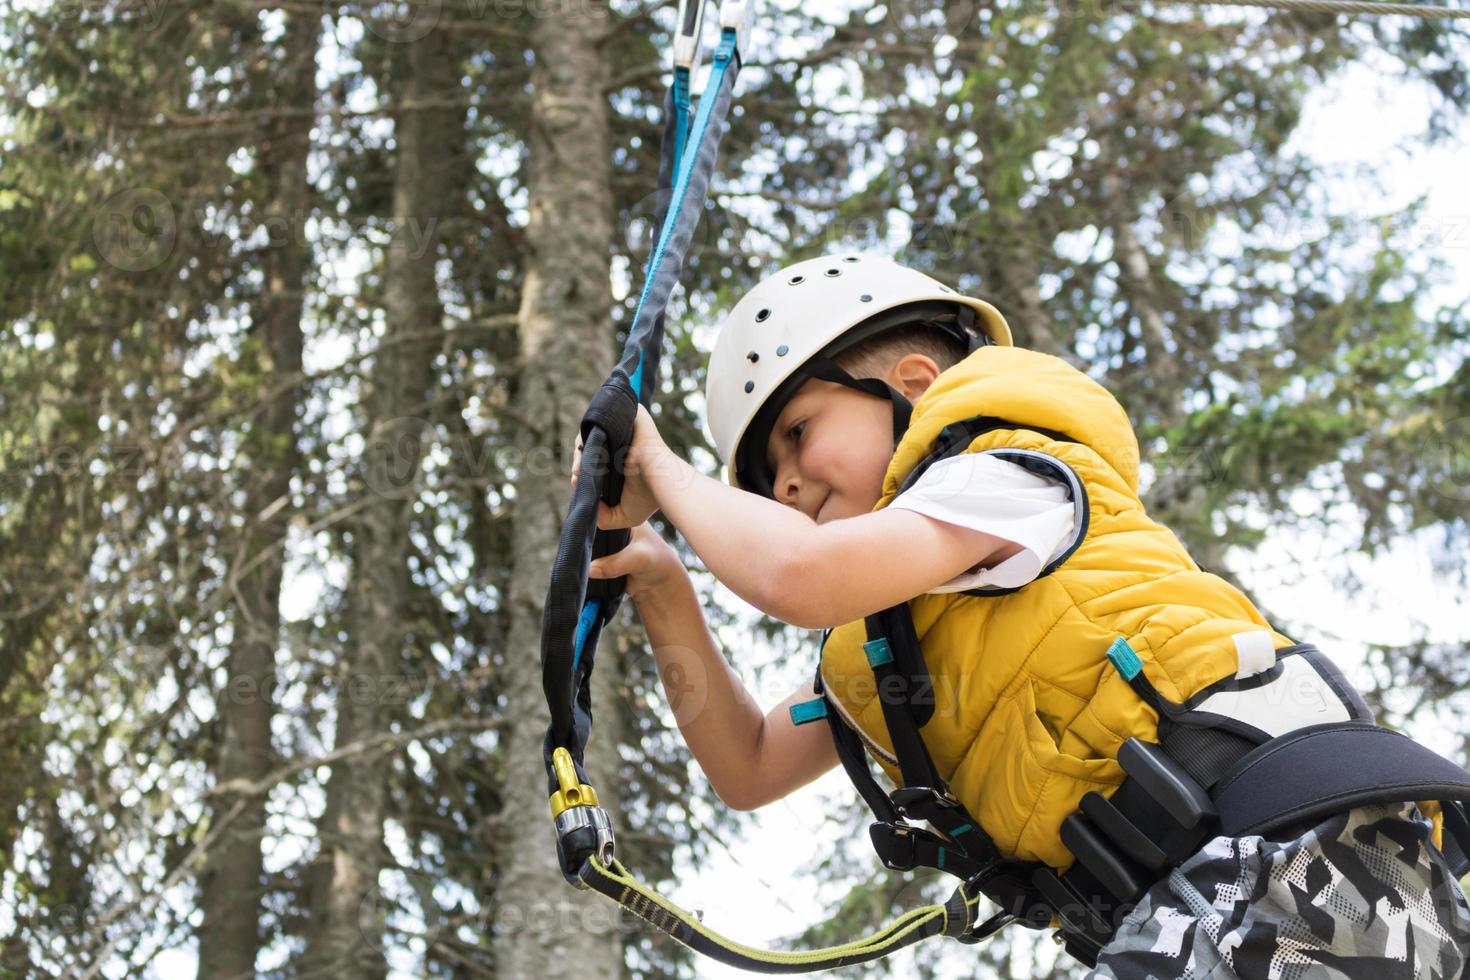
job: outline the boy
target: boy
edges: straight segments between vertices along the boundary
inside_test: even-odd
[[[1240,591],[1194,565],[1171,532],[1147,518],[1137,494],[1138,448],[1126,415],[1111,394],[1058,359],[1013,347],[1005,320],[993,307],[880,257],[850,255],[799,262],[760,283],[732,311],[711,358],[707,395],[710,428],[733,487],[705,477],[670,452],[640,407],[619,507],[601,507],[599,526],[635,529],[627,549],[592,563],[592,577],[625,577],[665,679],[680,678],[675,720],[716,791],[730,806],[751,810],[786,795],[832,767],[840,756],[826,727],[807,724],[813,690],[798,690],[764,717],[716,648],[677,555],[642,522],[661,508],[715,575],[742,599],[791,625],[826,630],[818,680],[834,731],[847,726],[897,783],[913,786],[917,757],[967,822],[943,825],[918,805],[908,812],[940,825],[939,866],[987,852],[1048,871],[1042,884],[1076,893],[1079,838],[1142,785],[1121,762],[1129,738],[1160,744],[1207,787],[1252,746],[1313,725],[1370,720],[1368,709],[1316,649],[1276,633]],[[1458,977],[1470,961],[1470,910],[1437,844],[1442,828],[1412,802],[1374,802],[1257,835],[1195,840],[1143,881],[1149,887],[1118,927],[1068,941],[1104,977]],[[901,706],[879,688],[916,645],[934,685],[926,702],[905,687]],[[1151,841],[1133,841],[1130,856],[1148,865]],[[922,729],[922,748],[901,740],[903,724]],[[1077,814],[1092,796],[1091,825]]]

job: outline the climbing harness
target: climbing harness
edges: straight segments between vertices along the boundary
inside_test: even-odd
[[[923,693],[933,690],[907,605],[901,604],[865,618],[868,659],[883,697],[883,716],[902,776],[902,786],[885,793],[871,772],[862,734],[847,722],[817,673],[813,688],[817,699],[791,706],[795,725],[826,718],[843,768],[876,818],[869,835],[882,863],[896,872],[926,867],[962,877],[967,894],[980,893],[1000,907],[998,912],[959,938],[977,942],[1012,924],[1055,930],[1054,937],[1075,959],[1092,967],[1122,921],[1150,887],[1200,849],[1213,835],[1302,834],[1324,816],[1376,802],[1434,800],[1442,807],[1445,856],[1456,878],[1470,872],[1470,825],[1462,805],[1470,800],[1470,773],[1408,738],[1372,723],[1370,711],[1327,658],[1309,643],[1276,650],[1274,666],[1242,682],[1230,677],[1181,705],[1166,701],[1146,680],[1139,657],[1121,636],[1106,653],[1114,668],[1159,715],[1158,743],[1129,737],[1116,756],[1127,778],[1109,797],[1089,790],[1061,827],[1061,841],[1076,860],[1063,874],[1040,862],[1006,859],[941,778],[919,732],[934,704]],[[1304,689],[1320,692],[1333,720],[1275,735],[1258,727]],[[927,821],[933,832],[904,818]]]
[[[618,462],[631,444],[638,405],[648,405],[657,380],[665,310],[704,205],[735,83],[746,55],[755,0],[724,0],[708,83],[695,108],[689,80],[700,53],[702,0],[679,0],[673,78],[665,100],[655,241],[622,356],[581,420],[582,462],[554,560],[542,629],[543,686],[551,716],[543,748],[559,866],[569,884],[597,891],[681,943],[728,965],[765,973],[811,972],[867,962],[937,934],[974,944],[1015,923],[1036,929],[1053,928],[1071,954],[1090,964],[1145,889],[1190,854],[1212,833],[1240,834],[1289,829],[1327,813],[1378,800],[1441,800],[1443,805],[1445,851],[1457,876],[1470,868],[1470,825],[1459,802],[1470,800],[1470,774],[1401,736],[1378,727],[1342,685],[1343,719],[1277,736],[1212,715],[1209,702],[1171,705],[1149,687],[1138,660],[1122,638],[1107,653],[1115,668],[1160,715],[1159,744],[1129,738],[1117,755],[1128,778],[1110,798],[1092,791],[1062,827],[1063,841],[1077,861],[1062,874],[1042,864],[1006,858],[945,784],[919,734],[929,715],[922,692],[933,688],[908,609],[903,603],[866,617],[868,662],[886,695],[880,703],[904,785],[886,793],[872,776],[863,734],[848,725],[817,674],[814,700],[791,708],[794,723],[827,720],[842,765],[877,818],[869,833],[883,864],[898,871],[930,866],[961,880],[949,900],[909,911],[868,937],[843,945],[807,951],[763,951],[731,941],[639,882],[616,858],[614,831],[582,764],[592,724],[591,679],[599,636],[622,602],[624,579],[588,581],[588,562],[626,546],[631,532],[597,529],[598,501],[617,505],[623,488]],[[974,348],[1011,339],[999,314],[936,283],[927,316]],[[791,360],[805,372],[893,400],[895,437],[908,425],[907,402],[835,368],[819,347]],[[1326,678],[1330,667],[1308,644],[1277,652],[1276,675],[1296,656]],[[732,410],[740,420],[718,439],[732,447],[761,419],[749,404]],[[764,376],[762,402],[794,373]],[[987,920],[977,922],[981,896],[999,907]],[[1322,758],[1353,758],[1354,766],[1325,767]],[[941,444],[934,452],[954,452],[958,439]],[[1211,695],[1240,693],[1215,685]]]

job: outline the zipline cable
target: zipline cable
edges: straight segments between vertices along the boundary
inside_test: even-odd
[[[1470,8],[1452,8],[1429,4],[1382,3],[1369,0],[1163,0],[1167,3],[1188,4],[1192,6],[1236,6],[1302,12],[1403,16],[1428,19],[1470,19]]]

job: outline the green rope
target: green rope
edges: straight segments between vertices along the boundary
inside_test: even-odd
[[[1207,5],[1225,5],[1324,13],[1395,15],[1431,19],[1470,19],[1470,8],[1452,8],[1428,4],[1382,3],[1369,0],[1202,0]],[[1195,0],[1170,0],[1170,2],[1195,2]]]

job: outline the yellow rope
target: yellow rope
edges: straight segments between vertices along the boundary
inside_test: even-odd
[[[590,860],[599,873],[623,886],[624,895],[618,902],[677,939],[678,935],[663,927],[676,920],[712,943],[748,959],[770,964],[815,965],[850,954],[863,954],[890,946],[927,922],[946,915],[944,905],[931,905],[909,911],[874,935],[841,945],[806,951],[772,951],[751,947],[731,940],[711,930],[691,914],[641,884],[615,858],[611,866],[605,865],[594,855]]]

